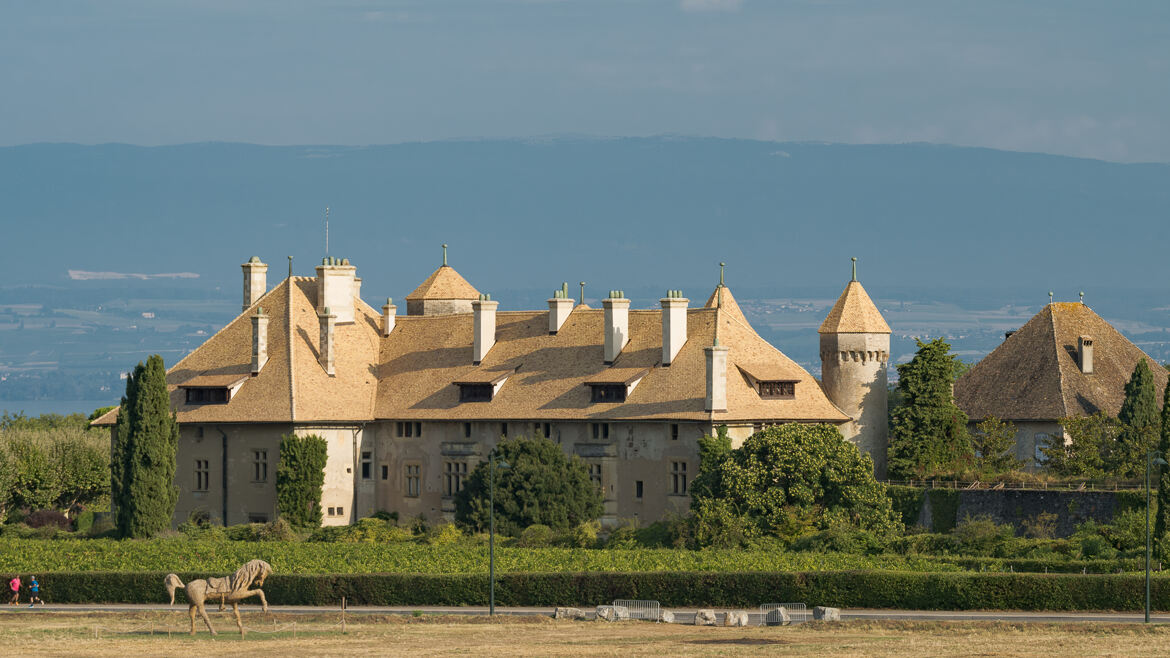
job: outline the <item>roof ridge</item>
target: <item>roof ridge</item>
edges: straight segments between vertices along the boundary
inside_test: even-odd
[[[295,371],[294,354],[295,354],[293,320],[293,306],[292,277],[290,276],[287,292],[286,309],[288,362],[289,386],[290,421],[296,421]]]
[[[1057,375],[1057,383],[1060,394],[1060,403],[1063,413],[1062,418],[1068,417],[1068,404],[1065,396],[1066,390],[1064,379],[1064,368],[1063,361],[1060,357],[1061,346],[1059,344],[1056,322],[1056,315],[1055,310],[1051,304],[1048,308],[1050,319],[1050,327],[1052,334],[1052,343],[1055,354]]]

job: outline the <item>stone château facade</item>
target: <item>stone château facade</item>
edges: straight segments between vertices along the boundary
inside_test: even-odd
[[[825,386],[753,331],[723,280],[702,306],[692,307],[680,291],[669,291],[656,309],[633,309],[621,291],[611,291],[597,310],[572,299],[565,286],[555,292],[546,310],[504,311],[445,263],[408,296],[405,316],[389,299],[379,311],[362,301],[356,270],[347,260],[325,258],[313,277],[290,276],[268,290],[265,265],[256,257],[244,264],[244,312],[167,371],[172,405],[181,427],[176,480],[180,490],[176,524],[198,509],[227,524],[272,520],[276,515],[275,476],[281,436],[290,432],[322,435],[329,445],[322,505],[326,525],[347,524],[380,509],[434,520],[449,515],[466,477],[502,437],[545,436],[582,459],[604,494],[604,522],[630,517],[648,522],[689,509],[688,487],[699,466],[698,439],[725,424],[735,444],[767,425],[791,422],[831,423],[873,456],[880,473],[884,471],[886,443],[885,418],[889,329],[857,280],[850,282],[820,329]],[[94,423],[112,426],[117,409]]]

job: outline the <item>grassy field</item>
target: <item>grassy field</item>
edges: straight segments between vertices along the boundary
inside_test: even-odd
[[[185,611],[126,613],[56,613],[9,608],[0,613],[0,646],[15,647],[28,654],[72,656],[181,655],[256,652],[266,655],[447,655],[453,653],[478,656],[595,655],[601,656],[732,655],[941,656],[1031,656],[1042,650],[1048,656],[1166,655],[1170,650],[1170,627],[1095,623],[1043,624],[988,622],[850,622],[835,624],[812,623],[790,627],[715,628],[633,622],[619,623],[554,621],[544,617],[390,616],[350,616],[343,635],[337,614],[305,615],[244,613],[244,623],[252,632],[241,640],[228,614],[210,613],[220,635],[213,639],[204,628],[193,638],[183,633],[186,628]]]

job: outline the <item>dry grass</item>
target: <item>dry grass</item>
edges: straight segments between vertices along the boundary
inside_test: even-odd
[[[344,636],[336,613],[318,615],[245,613],[245,624],[251,631],[245,640],[239,637],[228,614],[211,614],[219,636],[213,638],[203,629],[193,638],[183,633],[186,611],[82,614],[9,609],[0,614],[0,647],[19,647],[22,653],[67,656],[209,655],[247,652],[268,655],[345,655],[606,656],[741,655],[932,656],[1089,656],[1167,655],[1170,651],[1170,626],[1145,626],[1141,624],[863,621],[838,624],[812,623],[794,627],[710,628],[635,622],[620,623],[555,621],[544,617],[518,617],[350,615]]]

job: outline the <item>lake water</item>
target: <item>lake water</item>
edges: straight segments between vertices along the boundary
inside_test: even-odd
[[[120,403],[120,398],[101,400],[32,400],[28,401],[10,400],[0,400],[0,412],[6,411],[11,414],[22,412],[27,416],[38,416],[43,414],[54,413],[64,415],[75,413],[80,413],[88,415],[98,408],[106,406],[116,405]]]

